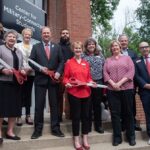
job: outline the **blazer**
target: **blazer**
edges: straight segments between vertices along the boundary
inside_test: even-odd
[[[133,50],[127,49],[128,54],[131,58],[134,62],[136,60],[138,56],[136,54]]]
[[[55,70],[53,71],[60,73],[61,75],[63,71],[64,63],[63,56],[60,48],[59,45],[56,44],[51,42],[50,47],[50,57],[49,61],[48,59],[45,52],[44,46],[42,42],[39,43],[34,45],[33,46],[30,57],[29,58],[33,60],[39,64],[43,66],[48,68],[50,70]],[[35,67],[33,64],[29,63],[29,64],[35,71],[35,85],[47,85],[49,80],[52,83],[49,79],[49,76],[46,75],[42,73],[39,69],[40,68]]]
[[[150,77],[147,70],[146,65],[144,61],[143,57],[138,58],[135,62],[135,79],[139,86],[139,94],[145,94],[143,93],[147,94],[145,93],[150,92],[149,90],[145,89],[144,90],[144,86],[146,83],[150,84]]]
[[[9,65],[12,67],[13,67],[13,59],[12,55],[11,50],[6,47],[5,45],[1,45],[0,48],[0,58],[4,61]],[[0,80],[3,81],[13,81],[13,75],[11,75],[7,76],[2,73],[1,72],[2,69],[5,68],[1,63],[0,65]],[[22,52],[18,49],[16,49],[16,53],[18,57],[19,61],[19,69],[22,69],[23,67],[23,57]]]

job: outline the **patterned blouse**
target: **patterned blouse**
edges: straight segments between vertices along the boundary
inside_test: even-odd
[[[122,79],[124,77],[128,78],[129,80],[126,82],[121,86],[121,90],[133,89],[133,79],[135,72],[135,70],[133,62],[129,56],[126,56],[120,55],[118,59],[117,59],[113,56],[110,57],[106,59],[104,66],[104,81],[108,83],[107,81],[112,80],[116,83]],[[108,84],[110,90],[113,90],[113,88]]]
[[[102,54],[98,55],[87,55],[84,53],[82,57],[87,61],[88,61],[89,65],[90,63],[90,67],[91,75],[93,80],[99,80],[103,78],[103,67],[105,59],[103,55]]]

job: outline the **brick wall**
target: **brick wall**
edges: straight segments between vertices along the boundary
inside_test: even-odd
[[[140,121],[141,124],[145,123],[145,115],[143,109],[143,107],[139,96],[137,93],[136,98],[136,108],[137,114],[136,115],[136,119]]]
[[[48,3],[48,24],[51,28],[54,42],[59,40],[60,33],[59,35],[61,29],[65,28],[69,29],[70,33],[71,40],[74,41],[78,40],[83,42],[86,38],[92,35],[91,18],[90,4],[90,0],[49,0]]]

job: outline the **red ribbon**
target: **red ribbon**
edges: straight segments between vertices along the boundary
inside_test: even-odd
[[[61,79],[55,79],[55,72],[52,70],[48,70],[47,73],[47,75],[51,78],[53,82],[57,83],[61,82]]]
[[[23,81],[25,81],[27,80],[27,76],[23,74],[22,74],[20,70],[13,69],[13,73],[16,78],[18,83],[21,85],[25,82]]]
[[[73,77],[72,76],[69,80],[69,83],[73,86],[86,86],[87,84],[87,83],[76,79]]]

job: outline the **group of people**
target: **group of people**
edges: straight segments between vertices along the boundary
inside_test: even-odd
[[[25,106],[26,124],[33,125],[30,115],[31,99],[31,95],[33,83],[34,81],[35,94],[34,130],[31,139],[36,139],[42,136],[42,132],[44,121],[44,110],[46,98],[46,93],[48,90],[48,96],[50,111],[51,134],[55,136],[61,137],[65,136],[60,128],[60,121],[62,121],[64,94],[67,96],[70,108],[70,117],[72,121],[72,130],[74,146],[76,150],[91,149],[88,140],[88,134],[92,129],[92,120],[93,122],[95,131],[102,134],[104,130],[102,126],[101,111],[101,103],[103,96],[103,89],[98,87],[98,85],[107,85],[107,96],[109,107],[111,114],[113,133],[113,146],[119,145],[122,141],[122,131],[126,131],[126,135],[129,145],[133,146],[136,144],[135,139],[135,130],[142,130],[135,119],[136,113],[135,101],[136,87],[138,86],[138,90],[140,95],[146,118],[147,132],[150,137],[150,118],[149,103],[150,75],[149,77],[150,69],[149,43],[145,42],[141,42],[139,45],[139,49],[143,57],[139,58],[134,52],[128,49],[128,37],[124,35],[119,36],[119,39],[111,42],[110,46],[111,56],[105,59],[99,46],[94,38],[88,38],[83,45],[82,42],[78,41],[71,43],[70,41],[69,30],[65,29],[61,30],[60,35],[60,42],[57,44],[53,43],[51,39],[51,31],[49,27],[45,26],[41,29],[41,42],[34,45],[31,44],[32,30],[27,28],[22,31],[23,40],[21,43],[17,43],[18,33],[14,30],[8,30],[4,35],[2,43],[0,47],[0,58],[9,65],[0,64],[0,143],[3,143],[2,128],[3,118],[8,118],[8,128],[6,134],[6,139],[17,140],[22,139],[16,135],[13,130],[17,119],[17,125],[22,125],[21,117],[22,113],[22,107]],[[19,84],[13,71],[16,70],[23,76],[27,77],[23,84]],[[80,122],[82,135],[80,138]],[[150,140],[148,142],[150,145]]]

